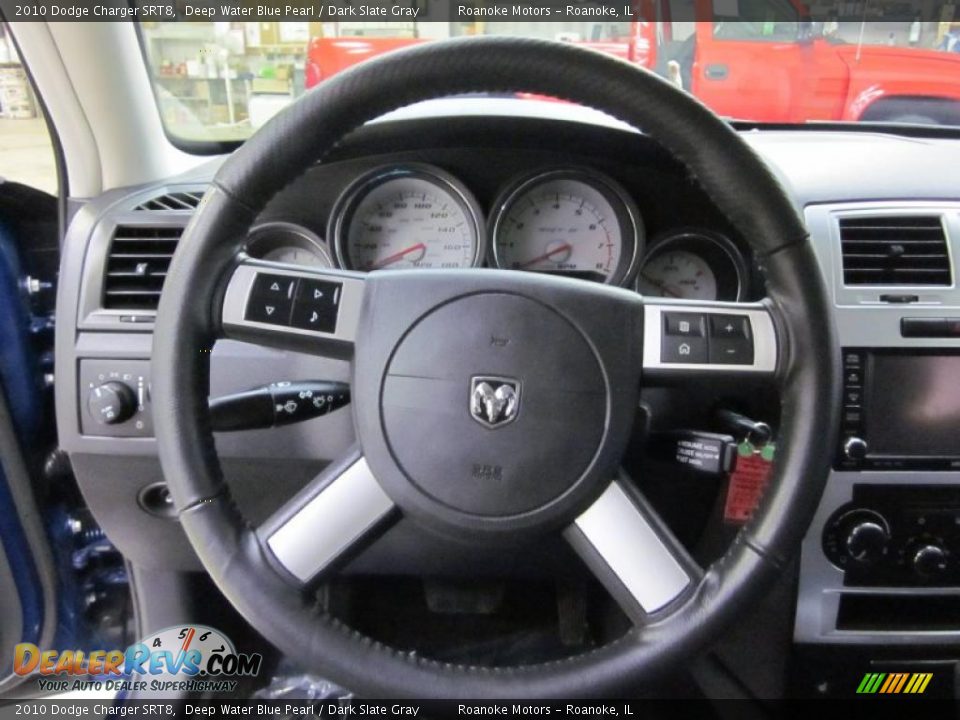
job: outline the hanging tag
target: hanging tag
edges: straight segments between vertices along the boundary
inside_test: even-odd
[[[775,448],[774,443],[766,443],[759,449],[747,440],[738,445],[738,457],[734,471],[730,474],[724,511],[724,522],[742,525],[749,520],[768,484]]]

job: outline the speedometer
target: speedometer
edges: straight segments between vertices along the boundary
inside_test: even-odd
[[[472,194],[455,178],[438,168],[422,164],[408,164],[377,169],[354,182],[337,201],[332,212],[330,233],[341,267],[363,271],[386,269],[439,268],[466,268],[476,266],[480,258],[480,239],[483,235],[482,215]]]
[[[638,249],[643,239],[639,213],[627,194],[612,180],[596,173],[575,169],[564,169],[541,173],[525,179],[508,190],[497,203],[492,232],[494,264],[501,268],[549,273],[613,284],[623,284],[631,278],[635,269]]]

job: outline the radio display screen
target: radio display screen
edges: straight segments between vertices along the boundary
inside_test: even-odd
[[[865,393],[866,397],[865,432],[871,455],[942,457],[960,456],[960,354],[870,353],[867,366]]]

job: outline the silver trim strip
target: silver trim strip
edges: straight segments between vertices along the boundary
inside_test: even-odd
[[[644,328],[643,369],[668,371],[687,370],[709,373],[772,373],[776,370],[778,353],[777,337],[773,322],[766,308],[758,303],[725,303],[693,304],[681,301],[661,301],[651,302],[644,298]],[[661,361],[661,346],[663,330],[663,311],[708,314],[746,315],[750,320],[754,346],[754,364],[665,363]]]
[[[223,300],[222,319],[223,327],[229,336],[230,329],[251,329],[264,330],[280,336],[291,335],[353,343],[358,325],[365,284],[362,274],[339,271],[324,272],[324,270],[306,271],[299,266],[248,259],[238,266],[230,280]],[[288,277],[296,277],[340,283],[342,287],[336,332],[329,333],[252,321],[244,319],[247,304],[257,272],[281,274]]]
[[[588,510],[579,516],[564,534],[570,541],[572,532],[580,531],[608,568],[646,613],[651,613],[664,607],[677,597],[691,582],[690,576],[656,531],[618,483],[613,482]],[[571,541],[572,546],[577,547],[576,541]]]
[[[307,582],[341,555],[393,509],[393,503],[377,482],[365,459],[361,458],[325,488],[268,538],[267,544],[281,565],[302,582]]]

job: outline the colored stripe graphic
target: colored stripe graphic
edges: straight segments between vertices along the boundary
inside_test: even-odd
[[[856,692],[859,694],[872,694],[876,692],[886,675],[885,673],[866,673]]]
[[[894,673],[888,676],[886,680],[880,688],[879,692],[883,694],[890,692],[890,688],[896,683],[899,678],[898,674]]]
[[[920,694],[924,693],[932,678],[932,673],[865,673],[856,691],[857,694]]]
[[[892,692],[896,693],[900,693],[908,678],[910,674],[906,673],[900,673],[900,678],[895,688],[892,689]]]

